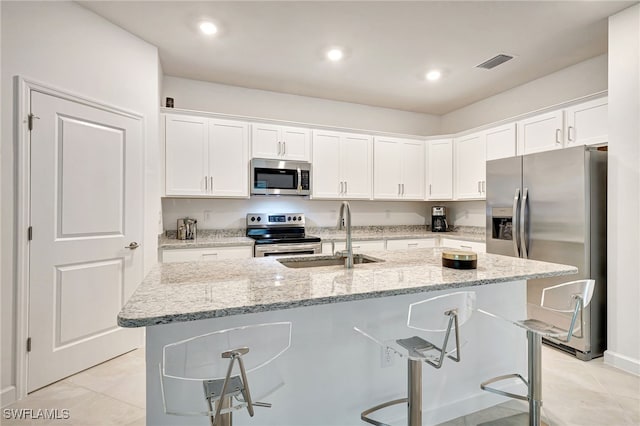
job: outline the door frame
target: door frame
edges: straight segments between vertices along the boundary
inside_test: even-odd
[[[142,149],[142,164],[146,165],[146,136],[144,115],[77,94],[33,79],[18,75],[14,77],[13,86],[15,95],[13,128],[16,157],[16,181],[15,188],[17,193],[15,210],[16,214],[16,222],[15,299],[15,354],[16,400],[22,399],[27,396],[28,356],[26,342],[29,335],[29,292],[30,280],[29,273],[30,255],[28,239],[28,229],[30,225],[31,207],[30,177],[31,173],[30,160],[31,154],[28,118],[31,108],[31,93],[35,91],[59,98],[130,118],[140,122]],[[146,188],[146,174],[143,173],[141,185]],[[146,212],[143,200],[142,209],[143,219]],[[142,226],[142,240],[145,241],[144,226]],[[144,272],[144,255],[142,268]]]

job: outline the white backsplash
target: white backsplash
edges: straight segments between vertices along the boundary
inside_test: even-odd
[[[190,217],[198,220],[198,229],[220,229],[241,228],[245,226],[246,213],[292,212],[300,212],[305,213],[308,227],[325,227],[336,226],[341,200],[312,200],[294,197],[276,197],[266,196],[240,200],[230,199],[196,199],[162,198],[163,220],[165,230],[174,230],[178,218]],[[352,216],[352,222],[354,226],[393,225],[425,225],[431,222],[429,204],[425,202],[359,201],[350,201]]]
[[[446,201],[444,202],[428,202],[430,218],[430,207],[437,205],[446,207],[448,225],[461,226],[486,227],[486,201]]]

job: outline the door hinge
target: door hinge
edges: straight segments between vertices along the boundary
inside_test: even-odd
[[[32,226],[29,226],[28,229],[28,239],[30,242],[33,238],[33,233]]]
[[[31,352],[32,345],[32,341],[31,337],[28,337],[27,340],[26,344],[26,348],[27,352]]]

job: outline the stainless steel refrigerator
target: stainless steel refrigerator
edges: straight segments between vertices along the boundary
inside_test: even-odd
[[[565,282],[586,278],[595,279],[595,288],[592,301],[583,314],[583,338],[572,337],[567,344],[554,339],[544,339],[545,343],[558,347],[586,361],[602,355],[606,347],[606,268],[607,262],[606,243],[606,202],[607,152],[581,146],[496,160],[487,162],[486,191],[487,220],[486,227],[487,252],[491,253],[578,266],[578,275],[527,281],[528,316],[565,328],[569,325],[570,314],[552,312],[540,308],[541,291],[546,287]]]

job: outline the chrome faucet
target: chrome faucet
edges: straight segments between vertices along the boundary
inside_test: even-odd
[[[339,218],[338,228],[341,230],[346,229],[346,249],[340,254],[345,260],[345,268],[349,269],[353,268],[353,255],[351,235],[351,212],[349,203],[345,200],[341,205],[340,209]],[[346,211],[346,219],[345,216],[345,209]]]

